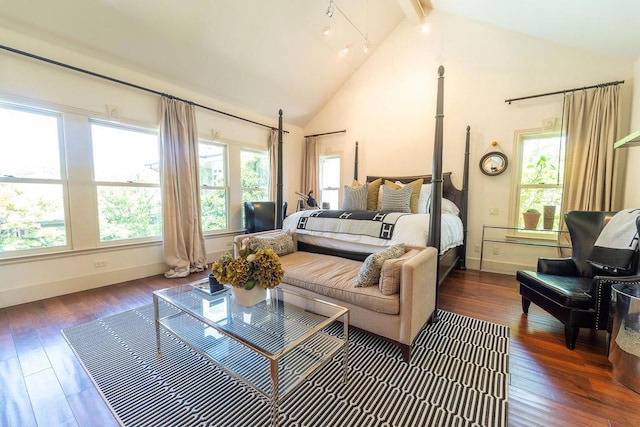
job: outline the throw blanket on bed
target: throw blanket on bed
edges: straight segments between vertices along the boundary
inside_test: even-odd
[[[325,232],[365,235],[382,239],[388,240],[392,239],[395,226],[398,219],[407,214],[394,212],[390,213],[371,211],[320,210],[311,210],[304,212],[298,220],[297,229]]]
[[[616,213],[606,225],[601,232],[596,241],[588,260],[592,265],[605,271],[612,274],[633,274],[635,267],[633,264],[635,254],[638,249],[638,231],[636,225],[636,219],[640,214],[640,209],[628,209]]]

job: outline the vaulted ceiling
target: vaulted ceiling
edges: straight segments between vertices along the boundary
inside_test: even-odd
[[[403,19],[418,25],[425,15],[427,22],[432,8],[593,52],[633,59],[640,57],[640,27],[633,22],[640,14],[640,2],[628,0],[534,0],[487,0],[465,1],[439,0],[334,0],[333,18],[326,15],[330,0],[192,0],[180,2],[173,0],[41,0],[21,1],[0,0],[0,25],[62,46],[178,85],[232,105],[269,116],[282,107],[286,112],[287,122],[303,127],[385,39]],[[369,52],[364,52],[365,38],[370,41]],[[341,52],[344,47],[350,47],[347,55]]]

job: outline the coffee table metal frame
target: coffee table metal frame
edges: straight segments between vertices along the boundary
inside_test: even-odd
[[[160,328],[165,329],[187,344],[194,350],[211,360],[228,373],[243,382],[270,401],[272,406],[272,424],[278,426],[279,404],[300,385],[342,350],[343,356],[343,381],[347,382],[348,364],[348,309],[334,304],[278,288],[268,290],[266,300],[248,308],[237,303],[228,291],[213,296],[195,288],[202,282],[195,282],[153,292],[153,297],[157,352],[161,358]],[[343,335],[342,340],[322,330],[341,318],[343,325]],[[160,303],[174,308],[168,316],[160,317]],[[268,365],[268,375],[253,368],[257,365]]]

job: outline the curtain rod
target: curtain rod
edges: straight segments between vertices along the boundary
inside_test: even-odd
[[[188,103],[200,108],[243,121],[274,130],[278,130],[278,128],[238,116],[187,100],[152,89],[94,72],[67,64],[47,58],[13,48],[4,45],[0,45],[0,48],[8,51],[52,64],[75,71],[76,71],[113,82],[155,94],[161,96],[165,96],[184,102]],[[288,131],[284,131],[285,133],[289,133]]]
[[[529,99],[547,96],[560,94],[564,94],[570,92],[575,92],[575,91],[591,89],[600,87],[604,87],[614,85],[623,84],[625,81],[615,81],[611,82],[594,85],[579,88],[569,89],[558,91],[541,94],[534,95],[522,97],[509,99],[504,101],[510,104],[512,103],[510,102]]]
[[[343,129],[343,130],[328,132],[324,133],[320,133],[311,135],[307,135],[303,136],[306,138],[309,137],[313,137],[324,136],[334,134],[342,133],[346,133],[346,129]]]

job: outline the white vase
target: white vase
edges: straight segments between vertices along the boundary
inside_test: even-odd
[[[231,293],[232,299],[238,304],[245,306],[253,306],[266,299],[267,294],[267,290],[260,287],[257,285],[249,291],[241,287],[231,287]]]

